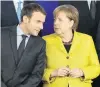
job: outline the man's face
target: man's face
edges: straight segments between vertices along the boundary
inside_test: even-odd
[[[27,28],[26,28],[28,32],[28,34],[32,35],[37,36],[41,29],[43,29],[43,24],[45,21],[46,16],[42,13],[40,12],[33,12],[31,18],[28,18],[28,21],[26,25]]]

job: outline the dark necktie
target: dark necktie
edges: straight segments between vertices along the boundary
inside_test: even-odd
[[[96,2],[95,1],[91,1],[90,7],[90,11],[92,19],[94,20],[95,19],[96,9]]]
[[[27,36],[26,35],[22,35],[22,39],[23,38],[21,42],[17,51],[18,55],[18,62],[19,62],[23,54],[25,47],[25,41]]]

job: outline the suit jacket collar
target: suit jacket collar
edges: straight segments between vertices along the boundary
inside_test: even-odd
[[[35,46],[36,40],[39,40],[37,39],[38,37],[37,36],[33,36],[31,35],[26,46],[23,54],[18,64],[18,67],[20,67],[24,60],[26,61],[30,52],[31,49],[35,48],[36,44]]]
[[[12,50],[15,62],[16,65],[17,63],[17,36],[16,38],[17,35],[16,30],[17,26],[13,26],[10,30],[10,37]]]
[[[20,61],[23,61],[24,57],[28,54],[29,50],[34,46],[33,43],[34,45],[38,37],[34,36],[31,35],[28,41],[24,51],[23,55],[18,64],[17,63],[17,29],[16,31],[17,27],[18,26],[13,26],[10,30],[10,35],[11,41],[11,45],[13,53],[16,66],[19,66],[22,62]]]

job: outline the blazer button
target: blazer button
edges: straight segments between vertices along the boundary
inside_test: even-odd
[[[69,56],[68,56],[65,58],[69,59]]]
[[[68,65],[65,67],[69,68],[69,65]]]

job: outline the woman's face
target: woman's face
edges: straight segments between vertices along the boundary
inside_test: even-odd
[[[68,31],[68,30],[72,30],[72,28],[74,21],[69,19],[66,15],[66,13],[64,12],[59,12],[54,19],[54,29],[55,33],[59,34],[60,35],[61,35]]]

